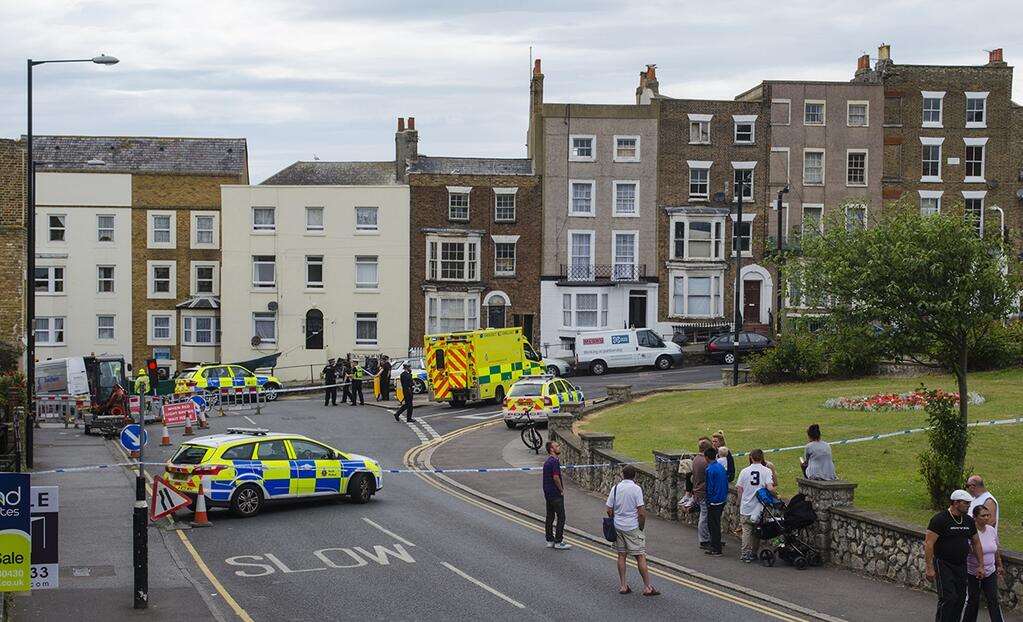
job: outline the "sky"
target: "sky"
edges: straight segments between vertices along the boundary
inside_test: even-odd
[[[88,58],[103,52],[122,60],[112,67],[85,64],[41,65],[34,72],[35,132],[43,134],[245,137],[248,142],[251,181],[256,183],[298,160],[392,160],[397,117],[415,116],[422,153],[441,156],[524,157],[531,58],[542,58],[547,102],[633,103],[639,71],[655,62],[662,95],[692,98],[731,98],[765,79],[850,80],[861,53],[876,58],[879,43],[890,43],[896,64],[985,64],[988,49],[1003,47],[1010,66],[1023,57],[1023,3],[1013,0],[970,3],[944,0],[734,2],[559,0],[401,2],[396,0],[117,0],[0,0],[0,137],[17,137],[25,132],[25,59]],[[1016,76],[1012,99],[1023,104],[1023,77]]]

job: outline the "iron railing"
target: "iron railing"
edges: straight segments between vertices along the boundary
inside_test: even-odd
[[[644,279],[647,275],[646,264],[620,263],[614,264],[600,264],[594,265],[584,264],[560,265],[560,275],[563,280],[573,281],[591,282],[598,281],[627,282],[634,282]]]

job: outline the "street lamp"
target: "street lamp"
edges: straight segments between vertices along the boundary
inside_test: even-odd
[[[733,305],[734,309],[733,367],[733,386],[737,386],[739,382],[739,346],[743,320],[742,309],[740,304],[741,270],[741,231],[743,223],[742,212],[742,202],[745,186],[745,179],[741,174],[735,188],[736,219],[733,225],[732,238],[735,268]],[[749,240],[752,246],[752,230]]]
[[[38,65],[52,63],[80,63],[89,62],[101,65],[113,65],[119,62],[117,58],[103,54],[92,58],[86,59],[27,60],[27,137],[26,180],[27,201],[26,210],[26,313],[25,321],[26,347],[26,396],[29,409],[26,420],[25,444],[25,463],[28,468],[33,468],[33,424],[34,414],[32,407],[34,388],[35,344],[35,310],[34,287],[35,257],[35,184],[34,174],[35,164],[33,149],[33,68]]]
[[[776,297],[777,301],[776,307],[777,311],[776,324],[776,335],[780,335],[782,331],[782,327],[783,323],[782,318],[783,298],[782,291],[783,284],[782,277],[782,255],[783,245],[782,241],[783,229],[782,203],[784,194],[786,194],[791,190],[787,184],[778,192],[777,199],[777,281],[776,287],[777,293]]]

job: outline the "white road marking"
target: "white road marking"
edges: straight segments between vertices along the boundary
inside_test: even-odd
[[[453,572],[470,582],[487,591],[501,599],[518,608],[524,609],[525,605],[511,598],[497,590],[474,578],[447,562],[440,562],[446,567]]]
[[[243,416],[244,420],[245,419],[253,425],[256,425],[256,422],[249,417],[247,416]]]
[[[412,547],[416,546],[415,544],[387,529],[383,527],[369,518],[363,517],[363,520],[367,523],[385,534],[406,545]]]
[[[425,431],[430,434],[433,439],[437,439],[441,437],[432,426],[428,423],[421,420],[417,422],[418,424],[424,428]]]
[[[471,415],[461,415],[456,417],[462,419],[480,420],[484,420],[496,417],[501,415],[503,413],[500,411],[494,411],[492,412],[482,413]]]
[[[420,440],[422,444],[428,443],[429,439],[424,431],[420,428],[415,425],[414,422],[410,422],[406,421],[406,425],[417,435]]]

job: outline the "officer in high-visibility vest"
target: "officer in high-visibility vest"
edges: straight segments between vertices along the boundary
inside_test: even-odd
[[[362,384],[366,373],[362,365],[357,362],[352,362],[351,373],[351,381],[352,385],[351,396],[351,404],[356,406],[356,397],[358,397],[359,405],[364,405],[364,397],[362,389]]]
[[[134,389],[136,394],[141,395],[147,395],[150,391],[150,383],[147,371],[145,368],[139,368],[134,383]]]

